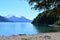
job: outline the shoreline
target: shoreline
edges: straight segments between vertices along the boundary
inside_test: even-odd
[[[21,34],[9,36],[6,36],[0,37],[0,40],[60,40],[60,32],[53,32],[49,33],[45,33],[33,34],[35,35],[31,34],[33,35]]]
[[[60,28],[60,26],[58,25],[47,25],[49,26],[53,27],[52,26]]]

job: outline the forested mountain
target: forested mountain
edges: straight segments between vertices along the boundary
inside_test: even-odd
[[[53,10],[44,11],[43,13],[39,13],[39,14],[32,22],[33,24],[38,25],[43,25],[41,24],[46,25],[52,25],[50,24],[60,25],[60,3],[58,6],[57,4],[57,8],[56,6]]]

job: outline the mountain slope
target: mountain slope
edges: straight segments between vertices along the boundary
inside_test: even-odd
[[[0,22],[8,22],[9,20],[7,18],[0,16]]]
[[[38,26],[39,25],[50,25],[48,24],[52,25],[50,24],[60,25],[60,5],[57,6],[57,7],[52,10],[49,10],[42,13],[38,13],[40,14],[32,21],[33,24]]]
[[[18,18],[18,17],[13,16],[7,19],[11,20],[9,21],[18,22],[30,22],[32,21],[24,17],[23,16]]]

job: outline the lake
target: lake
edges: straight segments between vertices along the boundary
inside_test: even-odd
[[[30,23],[20,23],[20,22],[0,22],[0,36],[3,36],[4,35],[4,36],[10,36],[10,35],[18,35],[18,34],[38,34],[38,33],[41,33],[42,31],[52,30],[52,29],[58,29],[58,28],[48,27],[48,26],[40,26],[40,27],[36,27],[36,26],[34,26],[33,24]],[[60,29],[60,28],[59,29]]]

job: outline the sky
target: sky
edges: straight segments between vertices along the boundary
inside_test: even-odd
[[[29,5],[27,1],[21,0],[0,0],[0,15],[2,16],[9,17],[14,16],[19,17],[23,16],[31,20],[32,20],[37,16],[39,12],[35,10],[31,10],[31,6]]]

